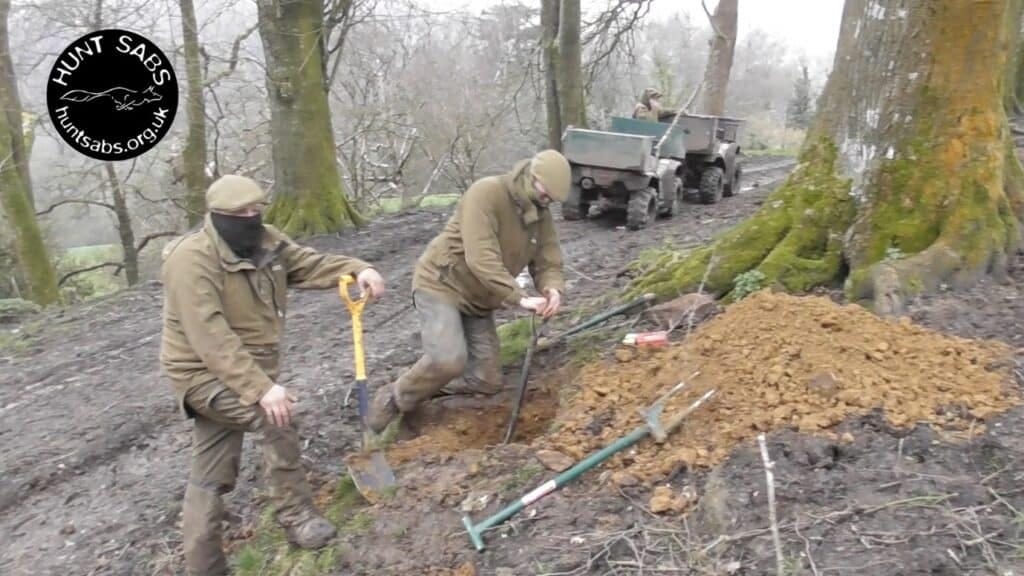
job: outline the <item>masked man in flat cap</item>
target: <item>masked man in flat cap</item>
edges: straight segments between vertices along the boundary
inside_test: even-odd
[[[222,495],[233,490],[239,470],[244,432],[255,432],[261,444],[272,504],[278,521],[291,542],[303,548],[323,548],[335,535],[335,527],[317,512],[300,457],[299,439],[292,420],[296,393],[276,383],[279,374],[280,342],[285,326],[287,288],[336,289],[340,275],[354,275],[365,296],[373,298],[383,295],[384,281],[366,262],[347,256],[320,253],[297,244],[272,226],[262,224],[261,215],[267,199],[259,184],[248,178],[228,174],[212,183],[205,195],[209,211],[202,227],[165,247],[162,272],[165,294],[160,360],[184,416],[194,420],[191,470],[183,505],[183,540],[187,574],[197,576],[229,573],[222,547],[221,523],[224,517]]]
[[[371,429],[379,434],[397,414],[413,411],[421,402],[442,393],[460,394],[465,393],[495,394],[502,386],[499,345],[493,313],[502,307],[516,306],[547,318],[558,312],[564,288],[563,258],[548,204],[553,201],[564,202],[570,192],[571,168],[563,155],[554,150],[546,150],[516,164],[510,173],[478,179],[464,194],[442,232],[431,241],[417,263],[413,279],[413,297],[420,324],[423,353],[420,359],[393,383],[381,387],[373,398],[367,420]],[[544,297],[529,296],[515,279],[527,265],[535,286]]]

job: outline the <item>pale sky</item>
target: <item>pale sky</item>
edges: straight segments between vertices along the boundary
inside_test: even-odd
[[[772,36],[782,39],[792,48],[795,57],[803,50],[812,62],[826,56],[829,67],[838,36],[844,0],[739,0],[739,13],[738,17],[739,41],[753,28],[760,28]],[[694,22],[706,21],[700,0],[654,0],[649,16],[660,19],[679,12],[690,13]],[[456,9],[462,7],[477,11],[501,0],[425,0],[425,3],[437,9]],[[581,0],[584,13],[600,10],[607,6],[607,0]],[[706,0],[707,9],[713,11],[717,0]]]

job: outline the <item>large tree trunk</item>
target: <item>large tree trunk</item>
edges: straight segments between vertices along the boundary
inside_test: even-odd
[[[560,106],[560,120],[563,128],[571,126],[578,128],[586,128],[586,116],[582,70],[581,27],[581,17],[580,0],[561,0],[558,22],[558,44],[559,48],[558,69],[558,98]]]
[[[337,231],[353,224],[361,224],[365,221],[350,204],[344,192],[336,161],[335,143],[328,104],[324,68],[324,50],[321,32],[323,24],[323,0],[258,0],[259,28],[267,63],[267,86],[270,100],[274,174],[274,203],[265,215],[268,222],[274,224],[290,235],[299,236]]]
[[[732,67],[738,26],[738,0],[719,0],[711,21],[713,35],[704,77],[704,90],[701,108],[702,113],[712,115],[724,115],[728,85]]]
[[[559,50],[557,44],[559,24],[560,0],[542,0],[541,21],[545,76],[545,98],[549,147],[561,151],[561,137],[563,130],[561,115],[561,108],[559,103],[557,75]]]
[[[204,81],[200,65],[200,48],[193,0],[180,0],[188,100],[187,101],[188,135],[183,154],[185,172],[184,177],[186,186],[185,207],[188,225],[192,227],[200,222],[206,209],[205,202],[205,190],[209,184],[206,172],[206,125],[203,90]]]
[[[1021,247],[1020,223],[1024,213],[1024,172],[1011,146],[1002,90],[1013,62],[1007,20],[1021,17],[1018,0],[847,0],[832,72],[794,172],[753,217],[717,238],[712,244],[674,263],[669,256],[633,283],[633,291],[652,290],[664,296],[697,287],[711,263],[706,286],[719,296],[730,292],[738,275],[757,269],[768,281],[793,292],[845,279],[846,295],[856,301],[873,300],[878,313],[899,312],[906,297],[946,285],[965,286],[987,273],[1002,273],[1009,254]]]
[[[112,163],[108,162],[104,166],[112,199],[119,237],[123,253],[123,261],[126,281],[129,286],[133,286],[139,282],[139,264],[132,221],[123,187]]]
[[[13,229],[18,262],[29,284],[27,297],[42,306],[57,302],[59,295],[55,271],[43,238],[35,213],[24,135],[22,111],[10,51],[7,25],[10,8],[10,0],[0,0],[0,107],[3,111],[0,115],[0,200],[8,223]]]

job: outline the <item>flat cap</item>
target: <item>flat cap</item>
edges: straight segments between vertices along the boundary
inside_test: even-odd
[[[219,211],[233,211],[252,204],[266,204],[266,194],[260,185],[255,181],[247,177],[229,174],[219,178],[210,185],[206,193],[206,201],[208,209]]]
[[[571,168],[566,158],[559,151],[548,149],[538,153],[531,159],[530,173],[541,182],[553,200],[559,202],[564,202],[568,197],[571,185]]]

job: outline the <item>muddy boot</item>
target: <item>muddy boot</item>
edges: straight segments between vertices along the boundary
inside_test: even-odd
[[[288,541],[299,547],[310,550],[324,548],[336,535],[336,528],[327,519],[315,512],[309,511],[303,519],[283,527]]]
[[[381,386],[377,391],[371,400],[366,418],[368,426],[373,433],[378,434],[384,431],[393,419],[399,414],[399,410],[394,398],[390,386]]]

